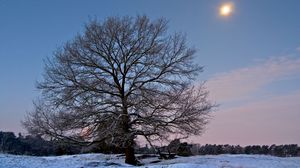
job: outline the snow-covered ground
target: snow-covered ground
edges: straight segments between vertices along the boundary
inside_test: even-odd
[[[175,159],[169,160],[164,160],[158,163],[149,163],[158,159],[156,158],[151,158],[142,160],[145,164],[145,166],[141,166],[141,168],[300,168],[300,157],[288,158],[282,158],[270,156],[252,155],[220,155],[216,156],[203,156],[183,157],[179,157]],[[0,168],[90,168],[113,167],[134,167],[124,163],[124,157],[117,155],[91,154],[73,155],[68,156],[48,157],[42,157],[20,156],[12,155],[0,154]]]

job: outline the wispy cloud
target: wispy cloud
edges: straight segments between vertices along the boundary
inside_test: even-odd
[[[210,92],[212,99],[222,103],[223,102],[238,100],[249,97],[250,96],[269,84],[276,81],[293,77],[300,74],[300,57],[291,57],[287,56],[285,57],[273,58],[262,61],[258,63],[253,66],[248,67],[234,70],[230,72],[221,73],[214,76],[207,82],[207,86]]]
[[[222,144],[226,143],[247,145],[252,144],[273,144],[300,143],[300,126],[299,122],[300,114],[300,106],[299,102],[300,98],[300,90],[288,94],[269,98],[265,100],[251,102],[239,106],[226,109],[222,109],[216,113],[214,118],[211,122],[206,133],[198,140],[202,143],[213,143]]]
[[[282,80],[286,83],[289,82],[299,82],[300,76],[300,57],[298,52],[298,56],[286,56],[257,61],[254,65],[214,75],[206,84],[210,92],[211,99],[221,104],[218,110],[214,114],[214,118],[208,126],[207,132],[200,138],[195,139],[201,143],[213,143],[222,144],[226,143],[247,145],[252,144],[270,144],[275,143],[279,144],[292,143],[300,143],[300,137],[298,133],[300,130],[299,120],[300,116],[300,106],[299,102],[300,98],[300,86],[293,89],[287,89],[279,94],[274,93],[261,97],[266,89],[276,82]]]

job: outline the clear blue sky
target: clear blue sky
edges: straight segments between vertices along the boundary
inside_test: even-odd
[[[214,114],[215,118],[208,126],[207,132],[201,137],[196,137],[191,141],[204,143],[259,144],[282,143],[300,143],[300,101],[295,99],[300,98],[300,0],[234,0],[230,1],[218,0],[127,0],[106,0],[101,1],[91,0],[87,1],[71,0],[32,1],[0,0],[0,130],[22,132],[20,121],[32,107],[32,102],[39,94],[35,87],[36,81],[41,79],[41,75],[43,71],[43,59],[51,55],[55,49],[82,31],[86,22],[91,18],[97,17],[100,21],[109,16],[118,16],[144,14],[153,19],[163,17],[169,20],[169,31],[181,31],[187,34],[188,43],[198,50],[196,61],[201,65],[205,66],[205,71],[198,80],[208,80],[208,87],[211,91],[212,99],[221,104],[219,108]],[[225,2],[231,2],[235,5],[233,15],[227,18],[219,17],[218,12],[219,5]]]

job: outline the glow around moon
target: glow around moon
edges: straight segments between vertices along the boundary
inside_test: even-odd
[[[222,4],[219,9],[219,14],[222,16],[230,16],[233,12],[234,7],[232,3],[224,3],[226,4]]]

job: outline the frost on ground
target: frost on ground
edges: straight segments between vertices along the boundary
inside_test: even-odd
[[[150,163],[157,160],[157,158],[150,158],[142,160],[145,164],[145,166],[141,166],[141,168],[300,168],[300,157],[286,158],[282,158],[270,156],[254,155],[220,155],[216,156],[203,156],[183,157],[179,157],[175,159],[169,160],[164,160],[158,163]],[[19,156],[13,155],[0,154],[0,168],[90,168],[113,167],[134,167],[124,163],[124,157],[117,155],[91,154],[73,155],[68,156],[46,157]]]

